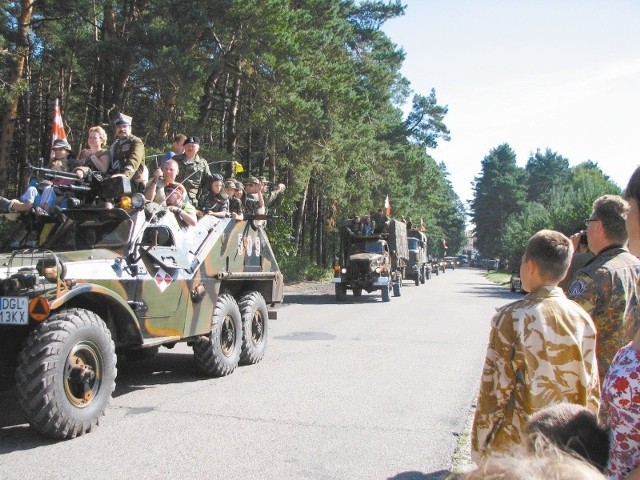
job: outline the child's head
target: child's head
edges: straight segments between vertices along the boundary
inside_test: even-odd
[[[540,449],[544,449],[551,444],[567,452],[576,454],[595,466],[601,471],[605,469],[609,455],[609,434],[608,429],[600,424],[596,415],[583,406],[569,403],[562,403],[547,407],[535,413],[529,418],[526,428],[528,449],[532,452]]]
[[[559,232],[551,230],[542,230],[534,234],[529,240],[523,258],[523,262],[531,261],[536,264],[538,273],[541,281],[545,284],[557,284],[565,276],[570,264],[573,253],[573,247],[571,241],[566,236]]]

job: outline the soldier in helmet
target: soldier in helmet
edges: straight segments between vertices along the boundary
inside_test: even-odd
[[[219,174],[216,173],[211,176],[211,180],[208,191],[200,197],[198,204],[198,217],[200,218],[205,215],[211,215],[220,218],[230,218],[228,195],[223,190],[224,186],[223,177]]]

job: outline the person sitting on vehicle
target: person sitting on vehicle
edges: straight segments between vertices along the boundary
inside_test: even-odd
[[[208,192],[199,198],[197,213],[198,218],[201,218],[205,215],[211,215],[220,218],[228,218],[231,216],[229,210],[229,200],[227,194],[223,190],[224,183],[221,175],[216,173],[211,176]]]
[[[179,223],[189,226],[195,226],[197,223],[196,208],[186,200],[187,192],[183,185],[179,183],[170,183],[164,186],[166,198],[166,207],[170,212],[174,213]]]
[[[362,235],[364,234],[364,226],[359,215],[353,215],[353,219],[347,227],[348,232],[351,236]]]
[[[81,179],[87,177],[90,172],[99,172],[105,175],[110,166],[111,161],[108,149],[105,149],[107,142],[107,135],[104,129],[100,126],[94,126],[89,128],[87,142],[88,148],[82,150],[78,158],[78,164],[74,171]]]
[[[48,180],[41,180],[33,179],[30,185],[19,199],[10,199],[0,196],[0,213],[27,212],[33,209],[36,214],[42,214],[47,213],[56,205],[56,195],[53,188],[53,183]]]
[[[229,205],[229,213],[231,214],[231,218],[238,220],[243,220],[243,209],[241,200],[235,196],[236,186],[235,182],[232,180],[226,180],[225,183],[225,193],[227,194]]]
[[[166,198],[164,189],[167,184],[175,183],[179,170],[178,163],[172,159],[168,159],[164,164],[161,169],[159,168],[154,171],[152,179],[149,181],[144,193],[146,199],[162,205]]]
[[[244,196],[244,208],[245,216],[252,216],[266,213],[265,212],[265,204],[261,189],[260,182],[256,177],[250,176],[245,182],[246,193]]]

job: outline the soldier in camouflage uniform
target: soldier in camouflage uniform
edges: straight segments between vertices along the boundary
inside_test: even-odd
[[[598,332],[597,351],[600,379],[602,383],[610,363],[618,350],[632,340],[633,336],[639,325],[639,309],[635,286],[640,278],[640,261],[624,247],[628,239],[625,227],[625,221],[628,211],[628,203],[618,195],[606,195],[599,198],[594,202],[591,217],[586,221],[589,249],[597,255],[582,268],[578,270],[569,284],[567,296],[581,305],[591,316]]]
[[[260,182],[256,177],[250,176],[244,183],[246,191],[244,198],[244,211],[247,216],[251,216],[265,213],[265,208],[264,199],[262,194]]]
[[[179,167],[179,173],[175,179],[184,185],[187,190],[189,200],[193,205],[197,205],[199,197],[203,192],[209,192],[209,185],[205,183],[212,175],[208,164],[206,160],[198,155],[199,147],[199,138],[194,136],[188,136],[184,142],[184,153],[173,156],[172,159],[178,163]]]
[[[473,425],[471,443],[472,458],[477,462],[494,452],[507,451],[523,443],[528,416],[549,405],[567,402],[584,406],[597,415],[599,407],[599,382],[595,350],[596,344],[596,329],[588,314],[579,305],[569,300],[557,285],[567,272],[573,248],[570,240],[559,232],[543,230],[530,237],[520,269],[523,288],[531,293],[522,299],[502,307],[492,319],[492,325]]]
[[[231,218],[238,220],[243,220],[243,208],[241,200],[235,196],[236,186],[235,182],[230,179],[225,182],[225,192],[228,196],[229,210],[230,215],[231,213]]]

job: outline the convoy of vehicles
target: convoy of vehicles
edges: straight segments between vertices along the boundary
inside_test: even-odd
[[[154,355],[160,346],[171,348],[178,342],[185,342],[193,348],[195,364],[205,376],[223,376],[232,373],[239,363],[252,364],[261,361],[267,348],[268,321],[277,315],[270,307],[283,301],[283,279],[265,231],[256,218],[240,221],[204,216],[195,227],[186,228],[174,214],[163,209],[150,209],[140,197],[124,195],[116,208],[86,207],[54,211],[50,215],[10,214],[1,216],[0,291],[0,386],[15,386],[19,402],[29,423],[45,435],[66,440],[89,432],[97,425],[111,399],[117,375],[116,357],[140,358]]]
[[[416,229],[409,229],[407,235],[409,258],[406,273],[407,278],[413,280],[416,286],[424,284],[426,280],[430,278],[431,274],[431,268],[428,264],[427,243],[427,237],[425,233]]]

